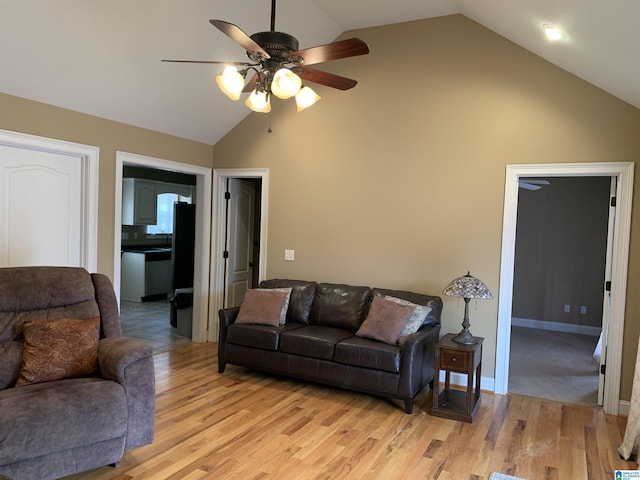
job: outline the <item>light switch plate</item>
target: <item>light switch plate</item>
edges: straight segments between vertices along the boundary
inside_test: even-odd
[[[286,249],[284,253],[284,260],[287,261],[294,261],[295,257],[295,251]]]

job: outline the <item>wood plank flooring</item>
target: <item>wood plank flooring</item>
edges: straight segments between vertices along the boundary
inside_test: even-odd
[[[615,469],[636,469],[636,464],[619,460],[615,448],[622,440],[626,418],[606,415],[599,409],[516,395],[499,396],[483,392],[480,409],[473,425],[428,415],[431,397],[428,389],[419,395],[412,415],[405,414],[401,404],[370,396],[264,374],[229,365],[224,375],[217,374],[216,343],[184,345],[155,356],[157,387],[156,436],[153,444],[127,452],[118,468],[106,467],[70,476],[66,480],[195,479],[291,480],[320,479],[396,479],[485,480],[495,471],[532,480],[613,480]]]

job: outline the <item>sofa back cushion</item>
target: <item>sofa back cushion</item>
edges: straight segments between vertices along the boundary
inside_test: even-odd
[[[310,324],[330,326],[357,331],[364,320],[368,311],[371,294],[371,288],[364,286],[353,286],[341,284],[319,283],[316,288],[315,296],[311,310]]]
[[[308,325],[311,308],[313,302],[316,289],[316,282],[312,282],[299,280],[275,279],[271,279],[260,282],[259,288],[269,289],[278,288],[292,288],[287,315],[286,322],[299,322]]]
[[[440,321],[443,304],[442,300],[440,297],[399,290],[395,290],[376,288],[372,288],[372,294],[384,297],[385,296],[390,296],[402,299],[420,305],[430,306],[431,310],[427,315],[425,321],[423,322],[423,326],[436,325],[440,325]]]
[[[23,323],[27,320],[41,320],[66,318],[77,319],[90,319],[101,316],[95,297],[94,285],[90,275],[85,269],[73,267],[13,267],[9,268],[0,268],[0,390],[15,385],[22,363],[23,335]]]

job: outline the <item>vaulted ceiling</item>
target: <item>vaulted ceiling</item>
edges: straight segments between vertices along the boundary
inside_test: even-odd
[[[242,103],[232,102],[217,89],[214,79],[221,67],[213,65],[169,64],[159,62],[163,58],[245,61],[246,56],[240,47],[209,24],[208,19],[222,19],[237,25],[249,34],[269,30],[271,2],[267,0],[0,0],[0,92],[34,100],[77,111],[210,144],[215,143],[251,112]],[[462,14],[568,71],[640,109],[640,31],[636,24],[640,16],[640,2],[635,0],[393,0],[279,0],[277,4],[276,29],[297,36],[301,48],[332,42],[343,31],[453,14]],[[565,39],[551,44],[542,34],[542,24],[555,24],[565,31]],[[332,70],[329,63],[323,69]]]

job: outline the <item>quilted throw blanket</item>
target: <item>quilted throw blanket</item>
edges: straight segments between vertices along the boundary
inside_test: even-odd
[[[640,339],[639,344],[638,353],[636,359],[635,369],[629,415],[627,421],[624,439],[622,443],[618,448],[618,452],[627,461],[633,453],[637,455],[640,442]]]

